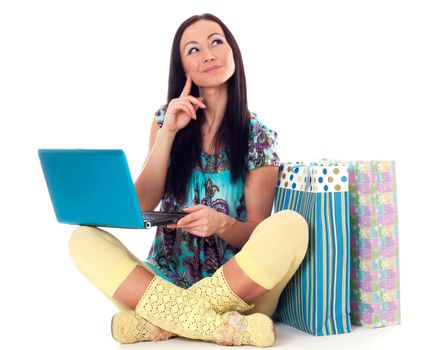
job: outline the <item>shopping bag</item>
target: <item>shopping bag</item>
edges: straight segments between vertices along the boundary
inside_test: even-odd
[[[347,164],[338,163],[327,165],[322,164],[284,163],[280,166],[279,177],[274,202],[274,212],[287,209],[300,213],[307,221],[309,228],[309,243],[307,253],[300,266],[281,294],[277,308],[273,316],[274,320],[287,324],[293,327],[314,335],[326,335],[339,334],[351,332],[350,309],[350,286],[349,282],[350,270],[350,238],[348,180]]]
[[[373,328],[400,324],[400,292],[398,220],[395,161],[381,161],[376,160],[372,161],[348,161],[351,241],[351,318],[353,323],[366,327]]]

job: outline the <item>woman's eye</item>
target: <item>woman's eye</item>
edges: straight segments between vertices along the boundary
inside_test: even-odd
[[[190,49],[189,50],[187,54],[190,55],[191,54],[193,50],[199,50],[195,47],[194,47]]]
[[[215,39],[215,41],[214,39],[212,43],[219,42],[217,43],[221,44],[224,42],[220,39]]]

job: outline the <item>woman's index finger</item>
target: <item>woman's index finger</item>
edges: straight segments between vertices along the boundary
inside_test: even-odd
[[[192,82],[190,74],[187,74],[187,79],[185,85],[181,94],[180,97],[184,97],[189,95],[191,90]]]

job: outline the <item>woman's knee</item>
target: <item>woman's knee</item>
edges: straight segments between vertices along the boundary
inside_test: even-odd
[[[90,250],[97,242],[101,237],[103,232],[99,229],[94,227],[86,226],[80,226],[72,232],[69,241],[69,252],[72,259],[76,262],[79,257],[83,257],[86,252]]]
[[[101,264],[115,264],[121,259],[127,258],[144,267],[146,266],[145,263],[132,254],[123,244],[119,239],[112,234],[102,229],[88,226],[80,226],[73,231],[69,240],[69,252],[72,259],[76,266],[82,271],[90,268],[90,266],[95,266]]]
[[[299,250],[295,253],[299,255],[304,255],[307,251],[309,236],[309,229],[308,224],[304,217],[296,211],[290,210],[283,210],[276,213],[277,219],[281,221],[281,226],[288,237],[288,239],[294,242],[294,247]]]

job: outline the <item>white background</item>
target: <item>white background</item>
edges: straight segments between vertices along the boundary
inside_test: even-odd
[[[400,247],[402,325],[372,330],[356,327],[351,334],[326,337],[314,337],[285,326],[278,326],[277,347],[300,349],[369,349],[394,349],[404,345],[422,348],[425,341],[432,340],[436,313],[436,224],[435,203],[436,149],[436,126],[432,127],[438,115],[438,14],[436,1],[250,1],[91,1],[0,1],[0,134],[1,150],[0,195],[2,207],[0,240],[1,295],[0,344],[1,349],[30,347],[45,348],[120,348],[110,335],[109,323],[116,308],[76,270],[68,255],[67,242],[73,227],[56,222],[37,155],[37,148],[122,148],[126,152],[133,177],[137,177],[147,151],[149,127],[156,109],[166,101],[169,58],[173,35],[181,22],[192,15],[210,12],[221,18],[233,33],[241,49],[247,78],[250,109],[279,134],[279,154],[282,161],[323,159],[385,159],[397,161]],[[146,257],[155,230],[111,230],[140,258]],[[184,345],[217,348],[214,344],[175,339],[165,343],[143,343],[130,346],[138,348]]]

